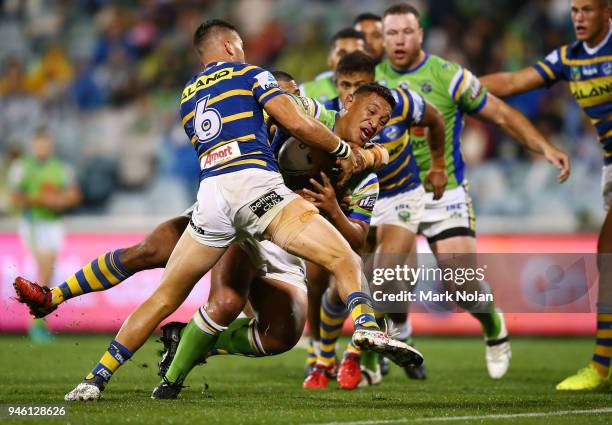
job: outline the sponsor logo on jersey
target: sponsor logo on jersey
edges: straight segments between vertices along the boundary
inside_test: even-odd
[[[433,89],[432,85],[431,83],[426,81],[421,84],[421,89],[423,93],[430,93]]]
[[[278,88],[278,84],[276,80],[272,74],[268,71],[264,71],[256,75],[255,78],[258,82],[260,87],[264,90],[268,90],[272,88]]]
[[[367,198],[362,199],[358,202],[358,206],[364,209],[368,210],[372,210],[374,207],[376,201],[376,197],[372,196],[368,196]]]
[[[215,166],[222,162],[239,157],[241,154],[238,142],[232,142],[214,149],[202,158],[201,163],[201,169],[207,169]]]
[[[249,208],[256,216],[260,218],[266,213],[283,200],[283,198],[274,191],[270,191],[259,198],[250,204]]]
[[[470,93],[470,98],[469,96],[470,101],[473,101],[479,97],[482,91],[482,86],[479,80],[475,78],[475,82],[472,86]]]
[[[581,76],[580,67],[571,67],[570,71],[571,75],[571,79],[574,81],[577,81],[581,79]]]
[[[393,140],[398,138],[400,134],[400,131],[398,127],[394,125],[390,125],[392,126],[388,126],[383,129],[383,136],[389,140]]]
[[[598,70],[596,65],[587,65],[582,67],[582,74],[585,76],[592,76],[598,73]]]
[[[213,85],[222,80],[231,79],[233,74],[233,68],[226,68],[215,72],[209,75],[204,75],[198,78],[196,81],[185,88],[182,93],[182,99],[184,100],[191,97],[199,90]]]
[[[601,65],[602,72],[603,74],[607,76],[612,75],[612,62],[606,62]]]

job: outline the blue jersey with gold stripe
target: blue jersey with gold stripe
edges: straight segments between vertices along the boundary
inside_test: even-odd
[[[549,86],[561,80],[568,81],[572,93],[579,105],[590,119],[596,129],[604,151],[604,161],[605,165],[612,164],[612,28],[600,45],[592,49],[586,46],[584,42],[578,41],[555,50],[543,60],[533,66]]]
[[[181,116],[185,131],[197,153],[201,168],[200,179],[250,168],[278,171],[278,167],[267,140],[267,129],[263,115],[263,105],[274,97],[283,94],[271,73],[258,67],[244,63],[230,62],[216,62],[207,65],[204,70],[189,81],[183,90],[180,109]]]
[[[382,129],[377,141],[385,147],[389,153],[390,158],[389,163],[377,171],[380,188],[379,198],[389,197],[413,189],[421,183],[419,176],[419,168],[413,154],[413,150],[409,130],[411,125],[419,125],[422,121],[425,109],[425,101],[421,95],[409,89],[402,83],[398,88],[391,90],[397,102],[390,119],[386,126]]]

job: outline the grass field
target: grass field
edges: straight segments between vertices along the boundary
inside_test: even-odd
[[[578,366],[586,364],[592,345],[592,339],[513,339],[513,366],[504,380],[492,381],[486,375],[482,340],[474,338],[423,338],[417,339],[426,359],[431,377],[425,382],[410,381],[395,367],[381,386],[350,392],[339,390],[334,381],[331,390],[308,392],[301,389],[304,350],[298,349],[277,357],[260,359],[217,357],[193,372],[180,400],[162,401],[149,399],[150,392],[158,381],[156,374],[157,350],[160,345],[151,341],[114,377],[101,402],[68,404],[68,416],[61,419],[0,419],[0,423],[141,424],[271,424],[356,423],[364,425],[445,422],[454,424],[471,423],[612,424],[612,392],[562,393],[554,391],[554,384]],[[95,363],[111,338],[107,336],[62,336],[50,346],[33,345],[23,336],[1,336],[0,402],[6,412],[6,404],[63,404],[63,394],[70,390]],[[511,416],[526,413],[543,413],[543,416]]]

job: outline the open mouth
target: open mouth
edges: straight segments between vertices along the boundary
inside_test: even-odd
[[[581,34],[585,33],[586,31],[586,27],[582,26],[576,26],[575,29],[576,33]]]
[[[367,142],[370,138],[372,133],[370,129],[368,128],[360,128],[360,133],[361,139],[363,142]]]

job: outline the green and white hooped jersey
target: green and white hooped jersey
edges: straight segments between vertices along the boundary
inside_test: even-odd
[[[464,113],[477,113],[485,106],[488,98],[487,90],[470,71],[455,63],[447,61],[437,56],[426,54],[424,60],[413,69],[406,71],[396,71],[387,59],[376,67],[376,79],[380,84],[395,88],[404,82],[413,90],[422,95],[425,99],[436,107],[444,117],[446,136],[445,155],[447,172],[449,177],[447,189],[458,187],[464,179],[465,166],[460,149],[460,137],[464,124]],[[431,166],[431,159],[423,127],[411,127],[411,135],[414,153],[420,172],[421,179],[424,179]]]
[[[333,77],[333,71],[325,71],[317,76],[314,80],[301,84],[299,88],[302,96],[313,98],[319,102],[324,103],[338,96],[337,91]]]

